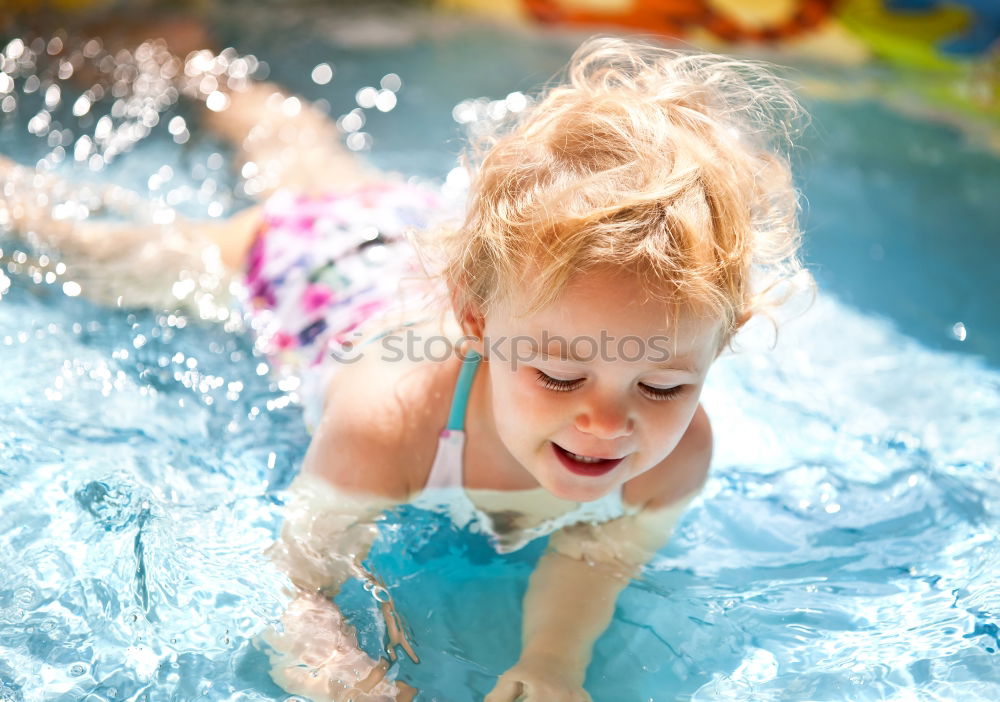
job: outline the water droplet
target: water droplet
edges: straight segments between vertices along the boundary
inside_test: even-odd
[[[181,116],[175,116],[168,122],[168,129],[169,133],[175,136],[184,132],[187,127],[185,119]]]
[[[341,117],[338,121],[338,125],[344,132],[356,132],[364,126],[365,122],[364,112],[359,109],[355,109]]]
[[[319,85],[325,85],[329,83],[333,76],[333,68],[329,64],[324,62],[319,64],[314,67],[311,73],[311,77],[314,82]]]
[[[58,106],[61,100],[61,88],[56,84],[51,84],[46,90],[44,96],[44,102],[46,107],[51,110]]]
[[[88,113],[92,105],[90,98],[86,95],[81,95],[75,102],[72,109],[73,116],[81,117]]]
[[[360,151],[369,149],[372,143],[372,139],[370,135],[364,132],[356,132],[351,134],[346,138],[345,143],[350,150],[355,151]]]
[[[507,95],[505,99],[505,103],[507,110],[514,113],[522,111],[528,105],[528,99],[522,92],[514,92]]]
[[[382,112],[387,112],[392,110],[397,104],[397,99],[394,92],[387,90],[382,90],[378,92],[375,101],[375,108]]]
[[[380,82],[380,86],[384,89],[393,92],[398,92],[402,85],[400,77],[394,73],[390,73],[383,77]]]
[[[24,42],[21,39],[17,38],[9,42],[4,52],[7,58],[14,59],[20,58],[24,52],[25,48]]]
[[[295,97],[288,97],[282,102],[281,111],[286,117],[293,117],[298,115],[301,111],[301,103],[299,99]]]
[[[209,93],[206,99],[206,107],[213,112],[221,112],[228,108],[230,103],[230,100],[228,96],[220,91],[216,90]]]
[[[100,39],[95,38],[88,41],[84,46],[82,50],[83,55],[87,58],[94,58],[99,54],[102,49],[102,43]]]
[[[355,98],[358,105],[363,108],[369,108],[374,107],[378,93],[376,89],[370,86],[366,86],[357,91]]]

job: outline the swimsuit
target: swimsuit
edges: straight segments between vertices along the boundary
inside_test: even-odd
[[[306,422],[310,430],[319,422],[326,383],[344,359],[356,354],[361,340],[374,341],[376,332],[384,333],[430,319],[429,310],[440,309],[441,287],[427,279],[406,236],[408,230],[425,229],[450,208],[439,191],[414,183],[386,182],[317,197],[282,191],[269,198],[264,207],[263,222],[249,251],[244,280],[244,310],[256,338],[255,347],[267,356],[278,375],[298,378]]]
[[[324,396],[331,374],[364,343],[370,343],[395,330],[431,319],[446,297],[439,283],[431,283],[420,269],[416,253],[405,237],[407,229],[427,227],[452,210],[439,191],[418,184],[386,182],[319,197],[308,197],[284,191],[272,196],[264,206],[264,221],[250,249],[244,283],[246,316],[256,336],[255,346],[268,357],[278,374],[297,378],[307,427],[314,428],[322,415]],[[600,523],[626,514],[619,491],[587,504],[558,500],[541,489],[521,492],[518,504],[539,503],[531,514],[499,508],[491,511],[477,506],[463,487],[464,416],[468,393],[481,357],[472,353],[465,359],[455,388],[447,426],[440,434],[437,451],[427,484],[411,504],[448,513],[457,526],[486,534],[500,553],[512,552],[537,538],[578,522]],[[539,523],[536,518],[539,511],[551,513]],[[480,502],[489,501],[480,492]]]
[[[487,512],[473,502],[463,485],[463,452],[465,444],[464,417],[472,382],[481,358],[476,352],[470,352],[463,361],[454,391],[447,424],[439,436],[437,450],[428,479],[422,492],[409,502],[416,506],[449,514],[456,526],[487,535],[496,551],[500,553],[508,553],[518,550],[533,540],[550,534],[564,527],[581,522],[600,523],[639,511],[624,505],[620,489],[592,502],[576,503],[548,496],[547,502],[550,506],[558,503],[561,513],[526,526],[522,523],[526,516],[519,511]]]

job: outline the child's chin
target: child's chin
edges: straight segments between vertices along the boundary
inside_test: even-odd
[[[612,471],[604,475],[592,476],[575,474],[562,465],[556,457],[550,454],[543,463],[542,472],[535,475],[540,485],[555,497],[572,502],[591,502],[602,498],[618,487],[617,480],[613,477],[617,470]]]
[[[604,484],[598,486],[593,484],[593,479],[590,480],[591,484],[587,484],[588,479],[570,476],[566,477],[560,476],[560,480],[555,480],[548,484],[543,484],[546,490],[556,497],[565,500],[575,502],[589,502],[597,500],[607,495],[616,486]]]

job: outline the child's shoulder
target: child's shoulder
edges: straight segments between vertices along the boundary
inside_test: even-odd
[[[317,428],[303,467],[303,471],[318,472],[341,488],[379,494],[403,501],[420,491],[425,483],[436,452],[439,433],[446,423],[452,389],[461,363],[455,356],[442,361],[408,359],[388,360],[382,353],[366,353],[353,363],[345,365],[334,373],[326,389],[322,418]]]

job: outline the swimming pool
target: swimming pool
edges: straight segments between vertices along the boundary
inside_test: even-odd
[[[737,700],[999,699],[1000,548],[997,541],[1000,488],[1000,326],[996,312],[1000,162],[952,129],[903,116],[875,102],[812,102],[815,125],[806,136],[799,175],[808,201],[806,255],[822,287],[813,309],[784,326],[773,352],[765,324],[745,335],[742,352],[722,359],[713,370],[704,397],[718,435],[712,478],[668,545],[622,597],[612,626],[598,644],[586,685],[596,701]],[[0,700],[274,700],[288,697],[267,680],[265,660],[250,640],[281,608],[280,579],[262,554],[280,523],[280,505],[307,443],[293,384],[272,382],[244,332],[181,317],[95,307],[24,267],[0,277],[0,521]],[[392,112],[365,111],[373,161],[405,172],[440,179],[451,168],[458,137],[452,109],[468,97],[502,98],[549,76],[567,57],[574,41],[459,22],[392,24],[396,44],[384,45],[387,27],[310,8],[308,16],[265,8],[239,16],[221,38],[268,62],[272,78],[314,99],[352,107],[357,90],[395,72],[403,84]],[[369,562],[393,593],[423,662],[401,662],[399,676],[420,689],[423,702],[479,700],[517,655],[520,596],[543,543],[505,557],[433,514],[388,514]],[[92,177],[146,190],[159,172],[156,196],[178,191],[179,206],[194,215],[239,205],[235,180],[184,104],[167,109],[148,138]],[[30,163],[61,145],[26,133],[43,91],[27,93],[18,78],[22,108],[1,118],[0,151]],[[338,596],[373,653],[381,636],[375,603],[359,584]],[[166,128],[173,116],[184,116],[194,136],[180,147]],[[72,87],[62,82],[63,127],[74,131]],[[310,71],[324,61],[337,69],[329,86],[312,83]],[[367,31],[384,41],[377,49],[342,45]]]

